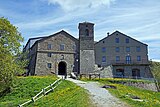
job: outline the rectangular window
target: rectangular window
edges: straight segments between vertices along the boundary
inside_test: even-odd
[[[51,57],[51,54],[53,53],[48,53],[48,57]]]
[[[102,62],[106,62],[106,56],[102,56]]]
[[[76,52],[76,45],[74,45],[72,47],[74,52],[75,50]]]
[[[50,44],[48,44],[48,50],[51,50],[52,45]]]
[[[137,52],[140,52],[141,48],[140,50],[140,46],[137,46],[136,49]]]
[[[119,38],[115,38],[115,42],[118,43],[119,43]]]
[[[126,52],[130,52],[130,47],[126,47]]]
[[[120,56],[116,56],[116,61],[120,61]]]
[[[137,56],[137,61],[141,61],[141,56]]]
[[[60,45],[60,50],[63,51],[64,51],[64,49],[65,45],[63,44]]]
[[[129,43],[129,39],[127,37],[126,39],[126,43]]]
[[[89,30],[87,28],[85,31],[86,36],[89,36]]]
[[[51,63],[47,63],[48,68],[51,68]]]
[[[102,47],[102,52],[106,52],[106,47]]]
[[[116,52],[119,52],[120,50],[120,48],[118,47],[116,47]]]
[[[131,56],[126,56],[126,64],[131,64]]]

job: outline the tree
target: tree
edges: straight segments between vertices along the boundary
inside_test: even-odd
[[[13,83],[14,77],[15,79],[15,74],[23,69],[19,60],[17,60],[17,56],[18,56],[20,52],[20,48],[21,44],[20,44],[23,40],[23,38],[19,32],[18,33],[17,27],[16,27],[9,22],[6,18],[2,17],[0,19],[0,85],[1,83],[0,89],[0,93],[3,90],[10,90]]]
[[[160,89],[160,62],[153,62],[155,61],[151,62],[151,69],[155,79],[157,80],[159,87]],[[160,91],[160,90],[159,89],[159,91]]]

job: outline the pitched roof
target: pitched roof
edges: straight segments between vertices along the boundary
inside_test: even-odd
[[[31,40],[36,40],[37,38],[37,41],[29,48],[31,48],[37,43],[45,40],[51,37],[55,36],[59,34],[64,34],[69,37],[70,37],[75,40],[78,41],[78,39],[77,39],[65,31],[63,30],[60,31],[54,34],[47,36],[42,37],[30,38],[26,44],[24,48],[25,49],[28,44]]]
[[[60,31],[54,34],[48,36],[42,39],[37,41],[38,42],[44,41],[45,40],[51,37],[55,36],[59,34],[64,34],[69,37],[70,37],[75,40],[77,41],[77,39],[65,31],[63,30]]]
[[[100,40],[96,43],[94,44],[96,44],[102,41],[115,34],[116,33],[122,34],[124,36],[131,39],[136,41],[144,45],[148,46],[148,45],[137,40],[123,33],[121,33],[121,32],[116,30],[116,31],[104,38]]]
[[[40,37],[30,38],[29,39],[23,49],[25,49],[31,40],[38,40],[46,37],[45,35],[44,37]]]

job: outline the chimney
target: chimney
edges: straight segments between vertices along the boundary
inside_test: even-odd
[[[107,32],[107,36],[109,36],[109,32]]]

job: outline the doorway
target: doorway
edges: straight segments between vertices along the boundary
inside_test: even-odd
[[[66,75],[66,66],[67,66],[66,62],[63,62],[63,61],[59,63],[58,66],[58,75]]]
[[[132,77],[135,78],[140,78],[140,70],[138,69],[132,69]]]

